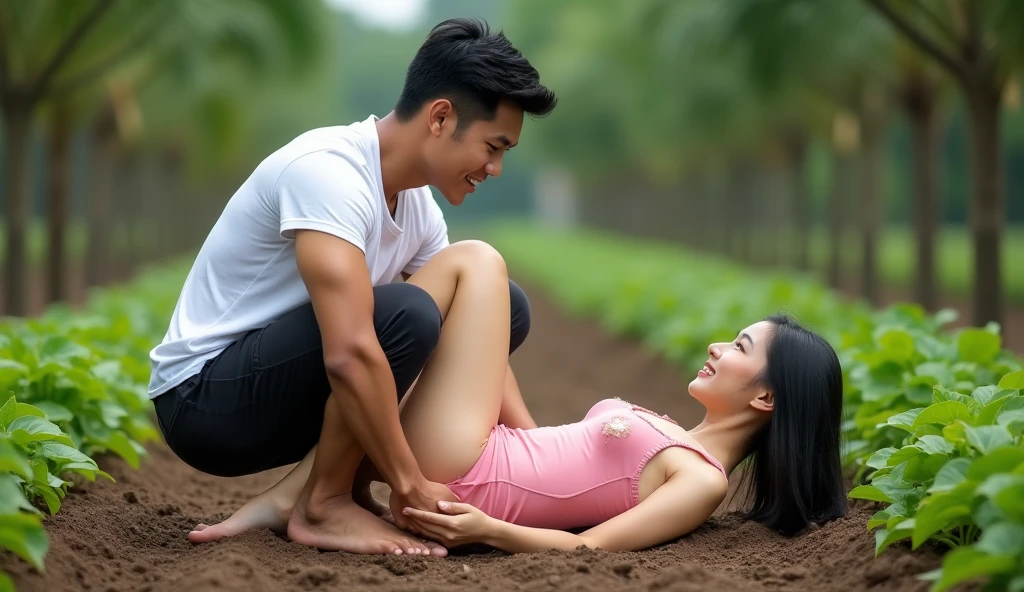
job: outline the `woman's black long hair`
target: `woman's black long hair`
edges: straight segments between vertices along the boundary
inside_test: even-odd
[[[798,533],[812,522],[821,522],[844,516],[847,510],[847,500],[840,459],[840,435],[842,416],[843,379],[838,357],[826,340],[803,327],[786,315],[774,315],[765,319],[773,325],[773,335],[767,353],[766,368],[758,380],[774,394],[774,408],[771,419],[754,437],[743,480],[750,479],[751,506],[745,516],[787,535]]]

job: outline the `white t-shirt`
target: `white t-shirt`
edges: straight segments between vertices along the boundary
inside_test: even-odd
[[[401,272],[412,273],[448,244],[447,228],[441,211],[427,186],[400,192],[394,220],[388,210],[381,177],[379,144],[374,115],[351,125],[315,129],[301,135],[265,159],[228,202],[201,249],[183,287],[163,342],[150,352],[152,371],[148,395],[153,399],[200,371],[203,364],[250,330],[263,327],[311,300],[296,265],[294,236],[297,229],[312,229],[338,236],[363,250],[373,286],[390,283],[400,278]]]

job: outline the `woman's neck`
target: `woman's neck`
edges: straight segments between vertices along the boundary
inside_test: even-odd
[[[717,417],[709,412],[702,422],[688,432],[704,449],[721,463],[726,472],[731,474],[732,470],[748,455],[750,442],[759,429],[771,418],[750,410],[746,413]]]

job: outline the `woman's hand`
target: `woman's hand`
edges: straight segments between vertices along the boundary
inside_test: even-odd
[[[454,547],[460,545],[485,541],[493,529],[495,520],[470,504],[442,501],[437,504],[441,512],[428,512],[409,507],[403,508],[403,514],[413,520],[421,530],[421,534],[443,544],[447,547]]]

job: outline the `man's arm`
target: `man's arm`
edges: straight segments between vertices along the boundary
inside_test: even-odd
[[[400,422],[395,386],[388,361],[378,341],[373,323],[373,291],[363,252],[351,243],[334,236],[311,230],[296,231],[296,258],[299,271],[309,294],[323,341],[325,366],[333,393],[344,410],[347,425],[389,485],[397,491],[407,493],[425,480],[404,435]]]

